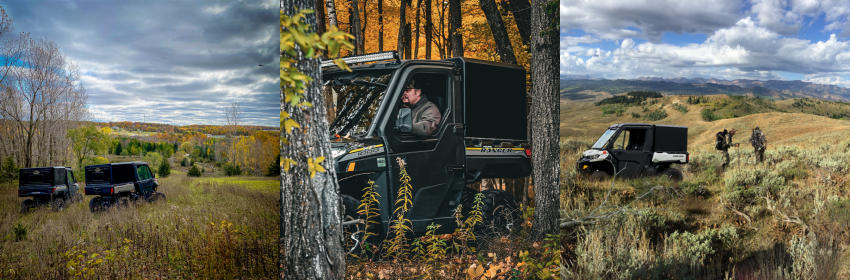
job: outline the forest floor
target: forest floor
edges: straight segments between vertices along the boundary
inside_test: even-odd
[[[24,214],[20,214],[20,204],[25,199],[16,197],[17,182],[0,184],[0,279],[87,279],[91,278],[126,279],[192,279],[199,278],[232,279],[236,278],[265,279],[278,277],[279,195],[279,179],[275,177],[187,177],[185,171],[175,168],[170,176],[158,179],[160,186],[157,190],[167,195],[167,202],[135,203],[125,208],[114,208],[98,213],[90,213],[88,203],[95,196],[85,196],[83,203],[69,204],[62,212],[54,212],[49,209],[40,209]]]
[[[590,103],[562,101],[561,126],[562,218],[579,219],[597,210],[596,216],[624,209],[598,225],[571,227],[563,233],[566,279],[850,279],[850,203],[850,122],[802,113],[767,112],[707,122],[700,117],[700,107],[687,104],[676,97],[667,97],[667,103],[661,102],[658,106],[667,109],[669,117],[653,123],[688,126],[690,163],[673,167],[683,171],[684,180],[678,184],[660,177],[592,181],[576,172],[575,162],[612,123],[647,122],[635,119],[627,112],[621,116],[602,116],[600,108]],[[743,142],[750,137],[749,130],[759,125],[769,139],[764,163],[755,162],[752,146],[743,143],[739,149],[730,149],[731,165],[724,172],[718,168],[721,161],[720,153],[713,148],[714,132],[735,127],[740,131],[733,142]],[[689,112],[681,113],[669,107],[674,101],[690,108]]]

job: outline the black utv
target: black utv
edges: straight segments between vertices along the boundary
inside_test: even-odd
[[[90,201],[90,211],[93,212],[104,210],[113,205],[126,206],[132,201],[144,200],[148,201],[165,200],[165,196],[162,192],[157,192],[158,182],[147,163],[138,161],[134,162],[115,163],[87,166],[85,167],[86,177],[86,182],[85,191],[86,195],[98,195]]]
[[[333,96],[334,103],[328,113],[333,117],[330,127],[333,156],[346,216],[357,219],[357,207],[369,180],[377,185],[380,214],[377,228],[378,236],[385,236],[389,229],[395,201],[400,188],[400,162],[405,162],[412,187],[412,205],[407,215],[415,235],[424,235],[429,224],[441,225],[436,234],[451,233],[457,228],[455,210],[462,203],[462,214],[467,217],[477,190],[466,187],[485,178],[518,178],[528,176],[531,171],[530,161],[531,149],[527,137],[526,86],[526,71],[522,66],[465,58],[455,58],[440,60],[399,60],[395,51],[344,58],[350,64],[387,60],[375,63],[350,66],[352,72],[342,70],[323,60],[323,89],[325,94]],[[433,133],[422,136],[411,134],[411,109],[404,106],[402,100],[403,91],[414,79],[422,97],[433,103],[441,115]],[[519,224],[518,204],[508,192],[493,189],[484,191],[483,224],[505,229]],[[497,210],[507,210],[504,215],[498,215]]]
[[[687,150],[688,134],[687,127],[681,126],[657,125],[638,123],[623,123],[611,125],[595,143],[590,150],[585,151],[577,162],[577,168],[582,174],[590,175],[592,179],[602,179],[615,175],[624,178],[632,178],[642,176],[662,174],[668,176],[675,181],[681,181],[683,176],[680,170],[671,167],[672,164],[687,164],[689,160],[689,154]]]
[[[71,168],[59,166],[56,167],[22,168],[19,172],[19,184],[18,197],[33,197],[23,201],[21,205],[21,212],[25,213],[35,207],[39,207],[43,205],[49,205],[53,211],[62,211],[68,202],[79,202],[83,200],[83,196],[79,192],[79,188]]]

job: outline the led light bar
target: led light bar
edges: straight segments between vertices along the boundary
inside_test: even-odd
[[[400,61],[397,51],[386,51],[388,52],[383,52],[361,55],[355,56],[351,56],[342,58],[348,65],[360,63],[372,62],[379,61],[389,60],[393,60]],[[333,60],[321,60],[321,67],[327,67],[335,65]]]

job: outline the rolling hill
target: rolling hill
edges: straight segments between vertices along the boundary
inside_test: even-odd
[[[731,95],[759,96],[774,99],[805,98],[813,98],[825,100],[850,102],[850,89],[840,87],[832,85],[823,85],[800,81],[779,81],[737,80],[729,81],[725,80],[697,78],[693,79],[678,78],[674,79],[650,78],[641,77],[637,79],[626,80],[622,79],[614,80],[602,80],[563,78],[560,82],[561,99],[588,101],[597,101],[602,98],[625,93],[629,91],[656,91],[666,95],[716,95],[720,94]]]

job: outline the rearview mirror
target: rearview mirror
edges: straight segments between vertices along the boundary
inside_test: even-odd
[[[405,133],[409,133],[412,129],[412,116],[410,108],[402,108],[399,112],[398,118],[396,120],[395,130],[401,132]]]

